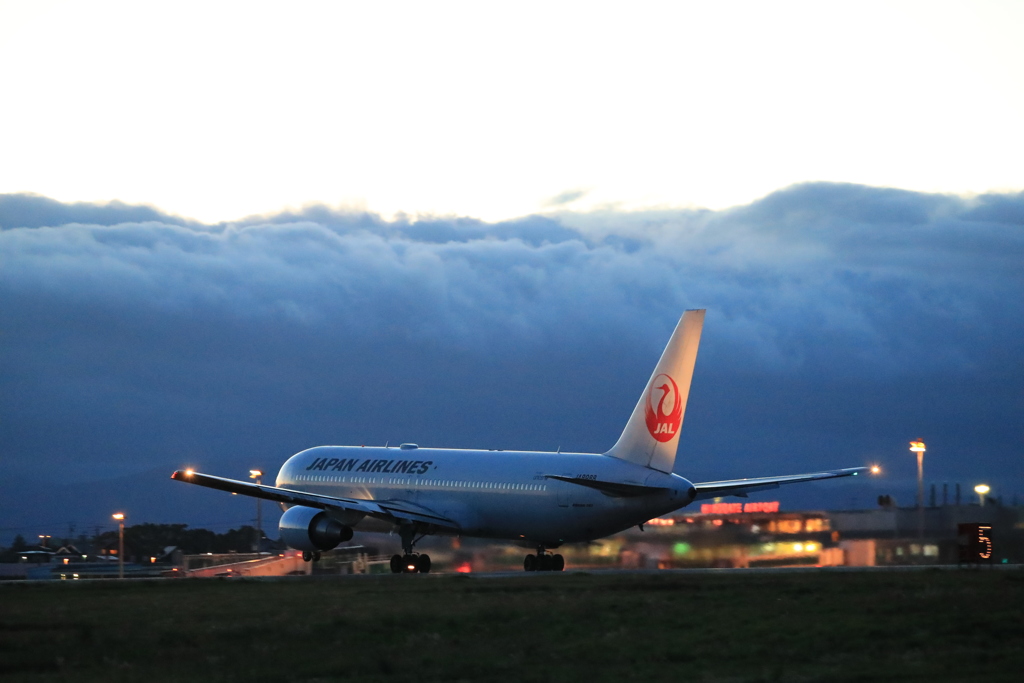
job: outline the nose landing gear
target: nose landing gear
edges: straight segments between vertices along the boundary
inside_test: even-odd
[[[531,554],[526,556],[523,566],[525,571],[563,571],[565,566],[564,557],[559,554],[552,554],[546,553],[544,546],[538,546],[538,551],[536,555]]]

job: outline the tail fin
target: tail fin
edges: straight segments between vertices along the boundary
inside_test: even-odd
[[[671,472],[674,464],[682,422],[689,391],[705,314],[704,309],[686,311],[678,324],[624,430],[615,445],[608,451],[607,455],[664,472]]]

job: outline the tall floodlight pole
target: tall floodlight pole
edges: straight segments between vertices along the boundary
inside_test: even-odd
[[[119,524],[119,547],[118,551],[119,571],[119,579],[124,579],[124,519],[125,517],[123,513],[116,513],[112,515],[113,519],[117,520]]]
[[[917,497],[918,519],[918,526],[919,538],[923,538],[924,534],[924,511],[923,504],[924,500],[923,477],[923,460],[926,449],[924,442],[920,438],[916,441],[910,442],[910,451],[916,453],[917,459],[917,478],[918,482]]]
[[[257,535],[256,548],[257,555],[261,550],[262,532],[261,507],[261,499],[257,496],[256,500],[257,518],[256,516],[257,529]],[[255,479],[257,485],[261,485],[262,471],[253,469],[255,470],[250,470],[250,478]]]
[[[974,487],[974,491],[978,494],[979,498],[979,506],[984,507],[985,503],[985,496],[989,493],[990,489],[989,485],[980,484]]]

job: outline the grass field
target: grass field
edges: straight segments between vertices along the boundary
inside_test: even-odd
[[[405,575],[314,580],[187,580],[0,585],[0,679],[15,681],[504,681],[1024,681],[1024,571],[983,571],[748,573],[566,574],[492,578]]]

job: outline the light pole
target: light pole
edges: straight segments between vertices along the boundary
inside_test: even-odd
[[[119,524],[119,547],[118,551],[119,571],[119,579],[124,579],[124,523],[125,515],[122,513],[116,513],[112,515],[113,519],[117,520]]]
[[[978,494],[979,498],[979,505],[984,508],[985,502],[985,498],[986,494],[990,492],[990,487],[984,484],[980,484],[974,487],[974,491]]]
[[[261,506],[261,498],[257,497],[256,500],[257,518],[256,516],[257,530],[256,551],[258,555],[261,549],[262,533]],[[250,471],[250,478],[255,479],[257,485],[261,485],[262,470],[254,469]]]
[[[924,442],[920,438],[916,441],[910,442],[910,451],[916,453],[917,459],[917,473],[918,483],[917,494],[918,524],[919,538],[923,538],[924,534],[924,527],[923,504],[924,495],[923,490],[923,460],[926,449]]]

